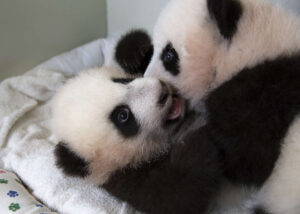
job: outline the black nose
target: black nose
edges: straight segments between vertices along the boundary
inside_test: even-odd
[[[160,94],[158,103],[161,105],[164,105],[166,102],[169,95],[169,92],[166,84],[162,81],[160,81],[161,85],[161,94]]]

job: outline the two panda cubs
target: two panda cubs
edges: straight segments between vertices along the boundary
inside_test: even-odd
[[[85,177],[95,184],[100,185],[113,195],[129,203],[138,210],[148,213],[210,213],[225,179],[234,186],[254,187],[255,191],[252,197],[238,213],[253,214],[300,214],[300,23],[299,19],[277,7],[261,0],[171,0],[159,18],[154,30],[152,46],[150,39],[142,32],[134,32],[123,37],[116,48],[115,58],[125,73],[117,72],[104,67],[99,71],[84,72],[69,82],[57,95],[54,101],[54,109],[53,122],[54,132],[63,141],[56,146],[57,165],[68,175]],[[132,79],[134,75],[143,74],[148,78]]]
[[[178,138],[180,132],[191,126],[198,119],[197,125],[201,123],[195,112],[187,111],[187,105],[182,97],[168,84],[153,78],[137,78],[138,65],[132,65],[124,72],[112,67],[104,67],[81,72],[78,76],[68,81],[59,91],[53,101],[53,114],[52,125],[54,133],[62,140],[56,147],[55,152],[57,164],[67,175],[85,178],[96,185],[100,185],[113,195],[128,202],[136,208],[147,213],[185,213],[187,207],[191,206],[191,213],[197,210],[207,210],[208,200],[212,194],[212,190],[216,188],[221,175],[218,166],[216,150],[212,144],[206,143],[199,144],[194,139],[189,145],[175,144],[171,149],[172,139]],[[127,45],[132,37],[143,41],[144,32],[135,31],[125,36],[118,44],[116,54]],[[193,205],[195,198],[204,198],[207,203]],[[141,53],[139,47],[134,48],[130,45],[132,49],[127,51],[127,57],[131,50],[133,54]],[[205,184],[212,186],[204,189],[194,188]]]

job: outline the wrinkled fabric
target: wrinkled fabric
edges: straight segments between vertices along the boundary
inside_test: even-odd
[[[69,78],[82,70],[103,65],[106,53],[111,46],[109,40],[100,39],[69,52],[53,58],[20,76],[10,78],[5,80],[0,83],[0,168],[15,172],[24,183],[32,190],[32,194],[44,203],[51,208],[56,210],[60,213],[73,214],[115,214],[136,213],[127,204],[119,201],[110,196],[103,190],[89,184],[82,179],[67,177],[55,166],[53,151],[57,141],[49,129],[49,121],[51,117],[51,99],[59,87]]]

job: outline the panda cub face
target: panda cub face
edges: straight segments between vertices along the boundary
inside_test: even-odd
[[[147,161],[167,151],[170,144],[170,136],[174,134],[184,119],[185,113],[185,103],[170,86],[161,81],[151,78],[140,78],[134,79],[127,75],[111,68],[103,68],[80,72],[78,76],[68,81],[58,92],[53,101],[53,110],[52,129],[60,142],[56,147],[55,152],[58,166],[68,175],[87,177],[95,184],[103,184],[114,171],[126,166],[135,166],[142,161]]]
[[[213,64],[213,59],[219,42],[212,24],[207,17],[209,17],[205,0],[190,0],[186,1],[176,0],[172,0],[162,12],[156,24],[153,37],[154,53],[150,63],[146,71],[145,76],[152,76],[171,83],[179,89],[183,96],[190,100],[192,105],[199,101],[199,97],[204,95],[211,84],[215,76]]]
[[[229,80],[240,71],[246,68],[252,68],[257,65],[262,64],[266,61],[275,59],[282,56],[289,56],[299,51],[299,32],[300,26],[299,19],[286,12],[281,8],[274,6],[270,2],[262,0],[172,0],[162,12],[155,26],[153,38],[154,53],[149,65],[145,73],[146,77],[155,77],[172,84],[179,89],[183,96],[189,100],[193,106],[204,100],[207,94],[225,82]]]

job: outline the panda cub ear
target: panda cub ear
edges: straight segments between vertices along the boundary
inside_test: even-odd
[[[130,74],[137,75],[143,75],[150,61],[153,54],[153,47],[151,39],[149,35],[145,31],[141,30],[133,30],[124,35],[117,44],[115,54],[115,58],[124,71]]]
[[[67,144],[62,142],[58,142],[60,143],[56,145],[54,152],[56,160],[56,164],[58,168],[62,169],[62,170],[66,175],[71,176],[81,177],[83,178],[89,175],[90,173],[88,167],[89,167],[89,163],[82,158],[78,156],[75,152],[71,151]]]
[[[221,35],[226,39],[231,40],[237,30],[238,24],[243,12],[242,6],[239,0],[207,0],[207,5],[210,16],[215,21],[217,25]]]

